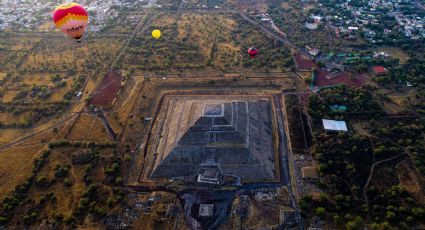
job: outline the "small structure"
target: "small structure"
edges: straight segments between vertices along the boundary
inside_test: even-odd
[[[205,183],[218,185],[220,182],[222,175],[219,164],[217,161],[216,163],[214,159],[207,159],[207,161],[201,164],[201,168],[197,178],[197,182],[200,183]]]
[[[301,169],[302,174],[302,178],[306,180],[315,180],[319,179],[318,169],[316,167],[312,166],[306,166]]]
[[[317,23],[310,23],[306,22],[305,25],[306,28],[310,30],[314,30],[318,29],[319,24]]]
[[[198,182],[203,183],[219,184],[220,183],[219,176],[219,171],[216,169],[218,168],[206,168],[202,170],[204,172],[201,172],[198,176]]]
[[[260,201],[271,200],[275,198],[276,196],[277,195],[269,192],[267,192],[257,191],[254,196],[254,198],[256,201]]]
[[[306,46],[306,48],[309,54],[313,56],[317,56],[320,52],[320,49],[316,48],[312,48],[308,46]]]
[[[200,204],[199,209],[199,211],[198,216],[201,217],[212,217],[214,212],[214,204]]]
[[[386,68],[385,68],[382,66],[374,66],[372,69],[375,75],[385,75],[387,71]]]
[[[280,219],[280,224],[286,227],[292,227],[296,225],[297,224],[297,220],[295,210],[289,207],[285,207],[280,210],[280,216],[279,221]]]
[[[347,107],[343,105],[334,105],[330,106],[330,109],[334,112],[343,112],[347,111]]]
[[[341,121],[333,120],[322,119],[323,125],[325,130],[342,131],[348,131],[345,121]]]

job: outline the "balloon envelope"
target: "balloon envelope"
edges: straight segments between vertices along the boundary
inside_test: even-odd
[[[159,39],[161,35],[161,34],[160,30],[153,30],[152,33],[152,37],[156,39]]]
[[[248,49],[248,54],[252,57],[250,58],[254,58],[258,53],[257,49],[253,47],[252,47]]]
[[[76,3],[70,2],[72,3],[65,3],[61,5],[56,8],[53,14],[53,20],[57,28],[61,29],[61,31],[70,37],[77,39],[80,39],[83,35],[86,28],[88,24],[88,14],[86,10],[80,5]]]

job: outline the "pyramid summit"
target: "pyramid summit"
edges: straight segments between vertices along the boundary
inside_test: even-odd
[[[277,181],[275,170],[275,156],[276,152],[273,146],[273,137],[272,104],[269,97],[255,97],[197,96],[193,97],[181,96],[165,99],[161,113],[166,114],[162,122],[157,124],[157,137],[153,141],[152,151],[156,157],[148,177],[153,178],[172,178],[186,176],[195,176],[204,171],[213,174],[212,169],[206,170],[204,166],[214,164],[220,174],[240,177],[244,182],[251,181]]]

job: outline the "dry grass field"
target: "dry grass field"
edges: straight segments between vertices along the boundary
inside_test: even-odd
[[[0,35],[0,69],[11,70],[15,69],[15,67],[22,59],[27,54],[30,49],[41,41],[41,38],[33,37],[16,37],[5,35]]]
[[[71,69],[77,71],[81,71],[88,70],[95,67],[101,67],[110,62],[118,50],[121,46],[121,39],[110,39],[106,38],[92,39],[87,39],[80,43],[76,43],[74,40],[64,37],[62,38],[56,38],[44,39],[37,48],[30,54],[26,58],[23,62],[21,68],[28,71],[67,71]]]
[[[174,71],[203,69],[212,67],[219,70],[240,68],[241,67],[259,69],[268,67],[269,70],[283,70],[291,65],[291,61],[288,50],[282,49],[281,45],[266,37],[258,30],[239,17],[231,14],[223,14],[211,13],[203,14],[191,13],[169,14],[164,13],[155,17],[148,29],[144,30],[134,39],[130,45],[129,52],[125,56],[123,62],[124,66],[145,71],[156,71],[167,72]],[[248,48],[253,46],[259,48],[261,56],[252,61],[247,52]],[[153,39],[150,34],[153,29],[160,29],[162,33],[162,37],[157,40]]]
[[[395,58],[399,59],[401,64],[403,64],[409,59],[409,55],[404,51],[400,48],[399,47],[383,46],[385,47],[381,47],[376,51],[380,52],[384,52],[388,54],[393,58]]]
[[[40,103],[53,103],[62,102],[64,99],[66,94],[71,91],[75,81],[77,82],[78,76],[74,75],[68,75],[64,73],[24,73],[20,74],[13,74],[10,80],[5,82],[0,90],[4,94],[0,101],[7,103],[14,102],[17,94],[21,91],[27,92],[27,95],[24,97],[28,103],[28,101]],[[36,88],[44,88],[48,93],[46,97],[42,97],[41,94],[35,94]],[[56,76],[59,80],[53,80]],[[34,95],[32,92],[34,88]]]
[[[83,98],[87,97],[94,88],[96,83],[110,65],[117,52],[122,46],[125,36],[113,36],[109,38],[98,38],[94,36],[87,36],[82,44],[65,37],[51,36],[42,36],[38,34],[34,36],[23,34],[16,36],[3,33],[0,37],[0,103],[6,103],[8,109],[2,109],[0,113],[0,121],[3,125],[15,127],[28,127],[36,124],[41,120],[45,121],[59,112],[63,112],[66,106],[73,103],[78,92],[82,90],[85,81],[89,79]]]
[[[13,147],[0,151],[0,197],[3,197],[14,189],[15,186],[25,181],[30,174],[33,166],[33,160],[39,156],[47,147],[45,143],[56,138],[63,138],[66,130],[69,126],[65,125],[57,129],[57,133],[53,133],[52,131],[37,135]],[[0,140],[7,140],[9,132],[8,130],[1,130]],[[19,135],[19,130],[14,132],[10,132],[9,139],[13,135]]]
[[[86,114],[82,114],[73,126],[68,136],[69,140],[76,141],[106,141],[110,140],[107,132],[101,120],[97,117],[93,115]]]
[[[33,166],[33,161],[41,152],[45,146],[44,144],[36,144],[32,145],[24,146],[14,148],[1,152],[0,157],[0,196],[3,197],[14,189],[16,185],[24,182],[29,175]]]

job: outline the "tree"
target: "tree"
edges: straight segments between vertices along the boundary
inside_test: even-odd
[[[67,178],[65,178],[64,181],[64,186],[69,187],[71,187],[73,185],[72,181]]]
[[[386,214],[386,218],[390,220],[391,220],[395,219],[396,215],[395,213],[391,211],[387,211]]]
[[[71,216],[68,216],[64,218],[64,222],[66,225],[70,225],[74,223],[75,221],[75,217],[73,215],[69,215]]]
[[[419,218],[423,217],[425,212],[424,209],[423,209],[419,207],[415,207],[414,209],[413,207],[411,211],[414,216]]]
[[[317,207],[316,210],[316,215],[320,216],[324,216],[326,210],[324,209],[326,208],[321,207]]]
[[[50,184],[49,180],[47,176],[39,176],[38,178],[37,176],[35,183],[37,187],[48,187]]]
[[[346,229],[349,230],[356,230],[357,228],[357,224],[356,223],[352,221],[348,221],[346,225]]]
[[[8,222],[8,218],[4,216],[0,216],[0,224],[6,224]]]
[[[339,224],[341,221],[341,220],[340,216],[336,214],[336,215],[333,216],[333,221],[335,224]]]

